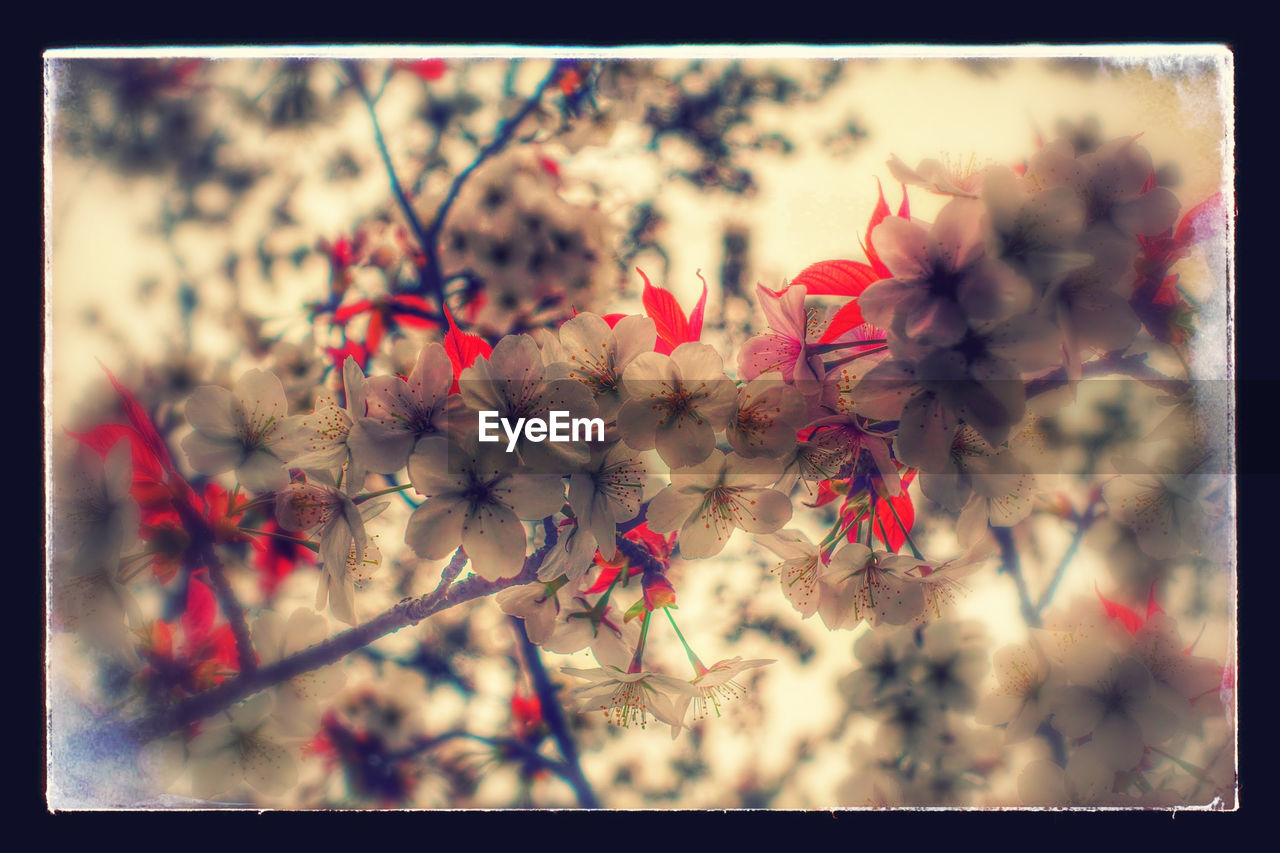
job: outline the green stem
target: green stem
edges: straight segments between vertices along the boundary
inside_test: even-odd
[[[393,493],[405,491],[413,487],[411,483],[402,485],[391,487],[373,492],[360,494],[352,498],[353,503],[359,504],[374,498]]]
[[[913,555],[916,559],[924,559],[922,554],[913,541],[906,526],[902,521],[891,500],[886,500],[886,504],[889,508],[903,533],[906,541],[912,551]]]
[[[695,674],[700,676],[706,672],[706,668],[691,648],[676,623],[670,611],[670,608],[663,608],[670,623],[675,631],[679,640],[683,646],[691,664],[695,670]]]
[[[305,547],[314,552],[318,553],[319,549],[318,544],[312,541],[275,532],[243,527],[238,527],[239,531],[245,534],[266,536],[288,542]]]
[[[640,637],[636,650],[628,670],[629,673],[637,673],[642,671],[642,662],[651,615],[651,611],[646,610],[643,618]]]

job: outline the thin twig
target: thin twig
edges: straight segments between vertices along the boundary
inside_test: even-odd
[[[582,807],[589,809],[600,808],[600,803],[581,768],[576,745],[570,732],[554,686],[551,682],[543,665],[538,647],[529,639],[522,619],[510,617],[521,645],[522,654],[535,692],[538,697],[542,715],[563,757],[566,771],[565,779],[573,788]]]
[[[397,176],[376,114],[375,101],[370,95],[364,83],[358,64],[354,61],[349,60],[342,63],[343,67],[356,90],[365,104],[372,122],[376,144],[389,179],[393,193],[415,236],[423,247],[424,252],[428,250],[428,236]]]
[[[176,500],[173,504],[191,540],[191,552],[206,569],[218,604],[228,622],[236,643],[237,659],[242,674],[252,674],[257,668],[257,656],[253,647],[243,607],[236,596],[225,574],[224,567],[216,552],[213,533],[204,517],[184,500]]]
[[[1056,568],[1054,574],[1035,605],[1035,610],[1039,615],[1050,604],[1056,593],[1057,589],[1065,574],[1066,570],[1076,554],[1085,536],[1088,532],[1097,516],[1095,512],[1096,504],[1091,504],[1079,521],[1074,535]]]
[[[441,585],[426,596],[406,599],[368,622],[342,632],[321,643],[251,672],[245,672],[211,689],[123,727],[123,736],[135,742],[142,743],[167,735],[203,718],[213,715],[250,696],[302,674],[336,662],[352,652],[404,627],[413,625],[434,614],[462,603],[487,596],[510,587],[532,582],[551,547],[545,545],[527,558],[517,576],[490,581],[476,575],[448,585],[444,579],[460,572],[465,555],[459,550],[445,570]]]
[[[1021,570],[1020,558],[1013,540],[1011,528],[1005,527],[989,526],[1000,548],[1002,563],[1002,570],[1011,576],[1018,594],[1021,612],[1028,627],[1039,628],[1042,624],[1039,614],[1031,601],[1029,591]]]

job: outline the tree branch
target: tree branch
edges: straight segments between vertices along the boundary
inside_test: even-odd
[[[1110,376],[1128,376],[1172,395],[1180,396],[1190,388],[1190,381],[1167,376],[1146,364],[1146,352],[1127,356],[1113,355],[1087,363],[1082,367],[1081,378],[1098,378]],[[1028,399],[1065,386],[1069,381],[1066,367],[1061,367],[1041,377],[1032,380],[1026,384],[1026,395]]]
[[[600,808],[600,803],[581,768],[575,741],[570,732],[554,686],[551,682],[541,660],[539,648],[529,639],[522,619],[509,616],[520,642],[522,655],[539,701],[541,712],[564,759],[565,779],[574,789],[581,806],[588,809]]]
[[[525,559],[522,569],[516,576],[490,581],[476,574],[452,584],[465,562],[465,555],[460,548],[443,572],[441,582],[434,591],[424,596],[406,599],[368,622],[342,632],[321,643],[268,665],[241,674],[209,690],[191,697],[173,706],[122,726],[122,736],[139,744],[167,735],[203,718],[213,715],[250,696],[302,674],[339,661],[350,653],[406,626],[413,625],[434,614],[465,602],[484,597],[510,587],[533,582],[554,540]]]

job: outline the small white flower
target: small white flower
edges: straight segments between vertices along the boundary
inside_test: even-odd
[[[275,701],[272,712],[275,723],[287,734],[305,737],[317,731],[321,720],[320,700],[334,695],[343,685],[346,677],[342,667],[336,664],[299,674],[275,688]],[[268,665],[326,640],[329,636],[328,623],[319,613],[300,607],[292,613],[287,621],[276,611],[264,611],[254,622],[252,628],[253,644],[262,665]]]
[[[297,761],[294,750],[282,744],[280,734],[271,715],[273,701],[271,693],[261,693],[213,718],[203,721],[201,733],[188,744],[189,763],[191,768],[193,793],[199,797],[209,799],[230,790],[242,781],[264,794],[281,794],[296,784],[298,772]]]
[[[578,530],[590,533],[606,560],[616,557],[616,525],[634,518],[639,512],[646,470],[638,456],[620,442],[608,448],[593,449],[591,460],[582,472],[569,476],[568,501],[577,518]]]
[[[631,673],[614,666],[607,666],[588,670],[562,666],[561,671],[569,675],[588,680],[590,684],[577,688],[572,692],[579,710],[600,709],[611,724],[622,727],[638,723],[641,728],[646,728],[650,714],[660,721],[677,728],[683,725],[673,700],[682,695],[692,697],[701,693],[698,689],[687,682],[664,674],[645,671]]]
[[[824,567],[818,549],[803,532],[792,529],[785,529],[773,534],[754,536],[755,541],[782,558],[783,562],[774,566],[771,571],[779,576],[783,593],[791,604],[804,618],[808,618],[818,611],[818,579]]]
[[[350,444],[353,427],[364,416],[366,408],[365,376],[353,357],[348,356],[343,365],[343,378],[346,407],[338,406],[337,401],[327,392],[318,399],[314,412],[299,419],[294,438],[294,448],[298,454],[288,462],[290,467],[328,472],[335,475],[350,462],[347,479],[355,483],[364,483],[364,470],[355,462]]]
[[[475,572],[490,581],[514,576],[521,571],[526,551],[526,531],[520,519],[535,520],[553,515],[564,506],[564,488],[560,477],[554,475],[514,473],[508,456],[497,444],[480,444],[474,431],[459,445],[437,436],[421,439],[408,462],[409,477],[416,490],[428,499],[410,515],[404,541],[425,559],[444,559],[462,544]]]
[[[703,463],[671,471],[671,483],[651,501],[646,516],[649,529],[660,534],[680,530],[678,542],[682,556],[693,559],[715,556],[723,549],[734,529],[741,529],[751,533],[771,533],[779,529],[791,518],[792,506],[788,497],[769,487],[778,477],[780,470],[777,461],[761,457],[748,459],[714,449]]]
[[[582,383],[592,392],[602,418],[612,421],[623,402],[622,377],[627,367],[639,354],[653,351],[656,339],[656,328],[653,319],[637,315],[624,316],[612,329],[599,315],[583,312],[567,320],[559,329],[559,342],[563,361],[548,366],[548,378],[566,377]]]
[[[698,343],[682,343],[668,356],[652,352],[638,354],[623,374],[624,389],[628,399],[618,411],[618,427],[623,440],[634,450],[657,450],[663,461],[671,467],[695,465],[707,459],[715,448],[715,432],[725,427],[737,396],[735,384],[724,374],[721,356],[709,345]]]
[[[726,437],[734,451],[743,457],[764,456],[776,458],[795,445],[797,429],[803,426],[806,418],[806,403],[800,392],[794,387],[784,383],[780,374],[766,374],[738,387],[735,410],[728,423]]]
[[[397,376],[375,376],[367,379],[368,417],[362,412],[351,432],[349,442],[356,457],[372,471],[390,474],[403,468],[417,441],[423,437],[448,434],[451,420],[462,406],[460,397],[448,394],[454,378],[452,365],[443,346],[432,342],[422,348],[407,381]]]
[[[234,469],[238,482],[249,491],[262,492],[283,488],[290,480],[284,461],[292,455],[292,435],[299,419],[287,417],[288,407],[283,386],[275,374],[252,368],[240,377],[231,391],[218,386],[202,386],[185,402],[185,415],[194,430],[181,442],[192,466],[202,474],[215,475]]]

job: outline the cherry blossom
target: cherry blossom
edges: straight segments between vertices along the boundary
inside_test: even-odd
[[[275,374],[252,368],[242,375],[231,391],[218,386],[202,386],[186,401],[185,414],[194,431],[181,442],[193,468],[204,474],[215,475],[234,469],[238,482],[250,491],[261,492],[283,488],[290,480],[284,463],[293,452],[293,434],[299,419],[287,417],[288,407],[283,386]]]
[[[804,302],[807,289],[802,285],[793,285],[780,294],[774,293],[761,286],[757,286],[757,301],[767,319],[770,331],[755,336],[744,343],[739,353],[738,368],[744,379],[751,380],[770,372],[779,372],[787,384],[795,384],[804,394],[812,394],[823,377],[821,359],[809,353],[807,345],[808,316]]]
[[[610,560],[616,556],[616,530],[618,524],[633,519],[639,512],[646,471],[641,459],[620,442],[608,448],[593,448],[590,461],[581,472],[569,475],[568,502],[577,517],[578,528],[590,534],[603,555]]]
[[[360,416],[351,432],[349,443],[356,458],[372,471],[391,474],[403,469],[417,441],[423,437],[448,434],[452,420],[460,415],[461,399],[449,393],[454,378],[452,364],[443,346],[433,343],[422,348],[407,380],[394,376],[374,376],[367,379],[368,416]]]
[[[678,540],[682,555],[691,559],[715,556],[723,549],[734,529],[741,529],[751,533],[771,533],[781,528],[791,518],[791,504],[785,495],[769,487],[779,477],[780,469],[776,461],[763,458],[744,459],[736,454],[713,450],[705,462],[671,471],[671,483],[651,501],[647,516],[648,527],[659,534],[679,530]]]
[[[891,332],[891,338],[907,339],[924,346],[949,346],[959,344],[972,324],[998,322],[1026,309],[1030,303],[1030,288],[1026,281],[987,254],[983,240],[982,226],[984,216],[981,204],[976,200],[956,199],[946,205],[929,231],[918,222],[889,216],[873,232],[878,253],[895,277],[871,284],[858,299],[865,319]]]
[[[636,356],[653,351],[657,337],[656,328],[653,319],[637,315],[622,316],[612,328],[598,315],[583,311],[560,326],[559,336],[562,358],[549,366],[548,376],[562,376],[582,382],[592,393],[601,417],[611,421],[623,403],[622,376]]]
[[[594,396],[588,387],[575,379],[559,378],[544,366],[541,354],[533,337],[528,335],[509,335],[499,342],[488,359],[478,359],[462,372],[459,383],[463,400],[472,411],[492,411],[513,423],[522,418],[546,418],[551,410],[567,412],[570,418],[594,417],[598,414]],[[591,448],[588,442],[533,441],[522,434],[515,451],[522,465],[539,473],[561,475],[589,461]]]
[[[674,467],[695,465],[707,459],[715,449],[715,432],[724,428],[732,412],[737,395],[734,383],[724,374],[722,358],[712,347],[699,343],[683,343],[673,349],[670,356],[654,353],[642,353],[632,360],[623,375],[624,390],[628,399],[619,410],[618,427],[623,440],[634,450],[657,450],[664,463]]]
[[[406,529],[405,541],[421,558],[442,560],[462,545],[475,571],[488,580],[514,576],[520,572],[526,551],[526,531],[519,519],[534,520],[553,515],[564,505],[564,487],[558,476],[512,472],[506,454],[493,444],[480,444],[473,430],[460,445],[438,436],[420,440],[407,464],[411,483],[428,499],[413,512]]]
[[[794,446],[796,431],[803,426],[806,418],[806,407],[804,399],[795,387],[785,384],[780,374],[764,374],[738,387],[735,412],[729,420],[725,436],[735,452],[744,457],[761,456],[778,457]]]
[[[297,759],[293,750],[280,742],[280,733],[271,715],[273,700],[271,693],[262,693],[249,699],[209,722],[188,745],[193,794],[208,800],[231,790],[242,781],[256,790],[268,794],[281,793],[296,784],[298,770]]]
[[[701,696],[699,689],[689,683],[668,675],[649,671],[627,672],[613,665],[594,669],[562,667],[562,672],[591,682],[573,691],[573,696],[580,711],[600,709],[611,724],[620,727],[628,727],[634,724],[646,729],[650,714],[656,719],[678,729],[682,724],[675,702],[680,696]]]

